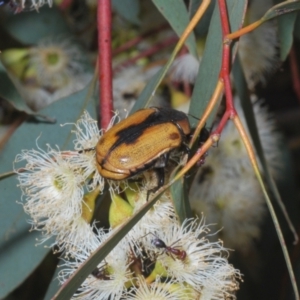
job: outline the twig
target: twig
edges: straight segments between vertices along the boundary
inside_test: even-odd
[[[113,107],[112,84],[112,69],[111,28],[111,0],[98,0],[97,16],[98,28],[98,44],[99,58],[98,62],[99,70],[99,85],[100,91],[99,95],[100,97],[99,101],[100,113],[100,120],[101,128],[106,129],[109,124],[113,114]]]

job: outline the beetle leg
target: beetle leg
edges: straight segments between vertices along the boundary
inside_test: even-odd
[[[184,143],[183,142],[180,148],[181,148],[181,152],[182,150],[186,155],[187,153],[188,158],[186,159],[189,160],[191,156],[191,151],[189,147],[189,146]]]
[[[169,153],[165,153],[158,158],[154,165],[153,171],[156,173],[158,183],[156,187],[152,189],[148,190],[147,195],[147,202],[151,192],[155,193],[158,189],[164,185],[164,178],[165,174],[164,173],[164,169],[166,165],[169,158]]]
[[[157,186],[154,188],[147,191],[147,201],[148,201],[150,194],[150,193],[154,193],[161,188],[164,184],[164,178],[165,180],[164,176],[165,176],[164,172],[164,168],[154,168],[153,170],[156,174],[158,182]]]
[[[160,169],[158,168],[164,168],[166,165],[168,161],[169,157],[169,153],[164,153],[166,154],[161,155],[156,161],[154,165],[154,168]]]

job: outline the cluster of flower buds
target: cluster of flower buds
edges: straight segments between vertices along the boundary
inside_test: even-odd
[[[156,203],[94,270],[86,279],[73,297],[83,299],[138,299],[150,297],[154,299],[221,299],[234,298],[234,294],[238,287],[239,271],[228,263],[228,252],[223,246],[221,241],[209,242],[207,235],[209,228],[198,218],[186,220],[181,225],[172,204],[169,193],[165,192]],[[56,241],[50,246],[64,254],[64,264],[59,276],[61,283],[65,282],[95,250],[109,238],[117,228],[132,216],[147,202],[147,182],[110,181],[110,189],[112,201],[109,211],[109,228],[97,228],[97,222],[93,218],[97,196],[104,190],[104,179],[98,174],[94,149],[103,132],[97,128],[97,122],[90,117],[87,112],[74,126],[75,130],[74,150],[62,151],[49,147],[46,152],[37,146],[37,150],[24,150],[16,158],[15,167],[23,194],[23,207],[31,218],[32,229],[41,231],[43,235],[41,243],[54,236]]]

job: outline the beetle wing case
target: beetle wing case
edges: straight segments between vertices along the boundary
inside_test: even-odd
[[[164,108],[154,108],[144,109],[140,110],[117,124],[107,131],[98,142],[96,151],[97,151],[98,170],[101,175],[106,178],[117,180],[128,178],[148,168],[162,155],[176,148],[180,147],[185,140],[186,135],[190,133],[190,126],[187,118],[184,113],[172,109]]]

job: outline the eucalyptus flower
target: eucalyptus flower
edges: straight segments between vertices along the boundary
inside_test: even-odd
[[[129,256],[129,249],[126,243],[120,242],[96,268],[86,279],[72,298],[73,299],[99,300],[102,299],[121,299],[121,297],[127,293],[127,290],[132,284],[133,277],[132,272],[129,267],[130,263]],[[73,254],[74,258],[72,261],[66,260],[63,266],[65,268],[59,272],[59,279],[62,283],[69,278],[86,259],[109,237],[110,233],[105,234],[101,229],[97,233],[97,239],[93,240],[89,245],[80,251]]]
[[[218,228],[223,228],[219,233],[219,237],[223,240],[226,246],[242,252],[246,254],[252,252],[254,245],[254,240],[260,238],[260,226],[265,215],[266,209],[264,197],[242,140],[237,130],[232,122],[228,122],[225,127],[222,133],[221,138],[216,147],[210,149],[206,158],[205,163],[199,170],[192,185],[190,192],[190,196],[191,206],[197,214],[204,213],[209,223],[217,224]],[[262,102],[253,97],[253,108],[259,135],[266,160],[272,176],[276,179],[280,178],[282,166],[281,137],[276,128],[274,119]],[[246,124],[244,115],[238,97],[235,100],[235,106],[243,124]]]
[[[53,3],[53,0],[7,0],[9,1],[4,1],[4,3],[9,4],[11,8],[15,9],[15,12],[18,13],[24,11],[34,10],[38,11],[40,7],[41,7],[46,4],[47,4],[51,7]],[[4,4],[2,3],[0,3],[0,4]]]
[[[93,190],[98,186],[102,190],[104,186],[104,179],[102,178],[97,170],[97,165],[95,151],[96,146],[99,140],[103,133],[103,131],[98,129],[98,125],[96,120],[92,119],[89,114],[85,111],[79,120],[74,124],[68,124],[70,125],[74,125],[75,129],[73,132],[76,137],[74,141],[74,149],[78,152],[70,157],[70,161],[72,164],[80,169],[85,180],[90,179],[92,180],[87,181],[87,186],[88,190]],[[117,115],[116,114],[113,118],[109,128],[111,127]]]
[[[39,82],[43,86],[61,86],[61,82],[66,82],[78,74],[82,74],[84,72],[83,55],[78,46],[74,44],[71,40],[61,37],[59,38],[49,38],[41,40],[35,47],[30,48],[30,64],[35,68]]]
[[[64,254],[65,261],[59,277],[61,283],[65,282],[115,231],[121,225],[147,202],[149,189],[157,186],[157,179],[151,170],[145,172],[143,181],[133,183],[128,181],[108,181],[112,200],[109,212],[109,231],[96,227],[97,220],[92,222],[97,198],[104,188],[104,180],[97,170],[96,154],[95,148],[103,133],[95,122],[86,111],[76,124],[72,124],[75,135],[74,149],[66,151],[55,150],[48,145],[47,150],[43,150],[39,147],[35,150],[23,150],[16,158],[15,168],[23,194],[23,204],[25,212],[31,216],[30,222],[35,230],[40,230],[43,234],[41,243],[54,236],[56,241],[51,245],[55,250]],[[139,297],[160,297],[164,299],[193,299],[208,290],[215,294],[233,295],[238,288],[239,272],[228,263],[226,250],[220,242],[209,242],[207,238],[208,230],[203,221],[196,219],[187,220],[180,225],[170,197],[170,192],[166,192],[144,216],[94,270],[85,280],[72,299],[122,299],[128,296],[135,300]],[[108,128],[112,127],[118,115],[114,115]],[[174,155],[173,160],[179,161]]]
[[[158,263],[165,269],[164,273],[158,275],[175,279],[182,284],[187,284],[193,289],[201,293],[204,288],[212,288],[217,292],[221,292],[230,294],[235,292],[238,288],[237,279],[240,275],[239,271],[235,270],[227,261],[228,251],[223,247],[221,242],[210,242],[206,237],[209,231],[203,220],[200,223],[198,219],[185,220],[181,226],[178,223],[148,235],[143,239],[146,239],[145,246],[150,255],[156,255],[156,264]]]
[[[191,54],[187,53],[176,58],[172,66],[171,73],[171,79],[176,82],[187,82],[193,85],[195,81],[197,76],[200,64],[200,61]]]
[[[83,195],[83,190],[81,184],[83,179],[81,174],[75,171],[69,161],[65,158],[64,154],[60,151],[53,149],[48,145],[47,152],[38,147],[38,150],[23,150],[16,158],[15,162],[18,163],[25,161],[25,165],[15,171],[18,173],[19,185],[23,193],[24,208],[27,213],[30,214],[37,226],[45,224],[47,222],[45,218],[50,217],[54,217],[61,214],[63,210],[66,219],[68,219],[81,214],[81,203]]]
[[[55,101],[67,96],[84,88],[92,77],[88,67],[87,61],[84,54],[76,44],[71,40],[60,36],[55,38],[47,38],[39,41],[37,45],[27,48],[22,48],[8,49],[3,52],[2,61],[18,90],[30,108],[36,111],[41,109]]]
[[[194,299],[191,298],[188,290],[184,289],[176,281],[170,280],[172,281],[162,283],[159,279],[149,284],[142,278],[144,277],[140,277],[131,291],[126,297],[126,299],[131,300],[150,300],[154,299],[163,300],[173,300]]]

